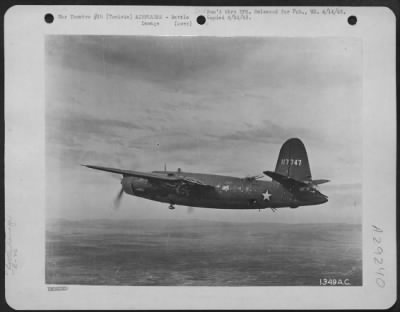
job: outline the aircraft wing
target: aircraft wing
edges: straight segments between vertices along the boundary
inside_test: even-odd
[[[93,169],[114,173],[121,174],[124,176],[132,176],[147,179],[154,182],[182,182],[190,186],[203,188],[204,189],[214,189],[214,186],[206,184],[199,180],[188,177],[180,176],[168,176],[163,174],[134,171],[128,170],[111,168],[99,166],[83,165],[84,166]]]

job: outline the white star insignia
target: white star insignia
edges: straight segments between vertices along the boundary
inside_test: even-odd
[[[266,193],[262,193],[263,199],[266,200],[270,200],[270,198],[272,195],[273,194],[269,194],[267,189],[265,192]]]
[[[225,191],[229,191],[229,185],[224,185],[223,187],[222,185],[222,190]]]

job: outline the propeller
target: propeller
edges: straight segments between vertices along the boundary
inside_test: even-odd
[[[249,181],[253,180],[257,180],[260,179],[264,177],[264,175],[260,175],[261,174],[257,175],[248,175],[244,178],[247,180],[251,180]]]
[[[114,200],[114,207],[116,210],[119,209],[120,204],[122,196],[124,191],[122,187],[121,188],[121,189]]]

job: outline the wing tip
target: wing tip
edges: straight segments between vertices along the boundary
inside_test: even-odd
[[[104,171],[111,171],[109,170],[113,168],[110,168],[99,166],[92,165],[80,164],[81,166],[86,167],[92,169]]]

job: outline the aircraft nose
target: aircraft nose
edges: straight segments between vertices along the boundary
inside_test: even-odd
[[[327,196],[323,194],[321,194],[320,199],[321,204],[324,203],[328,202],[328,196]]]

